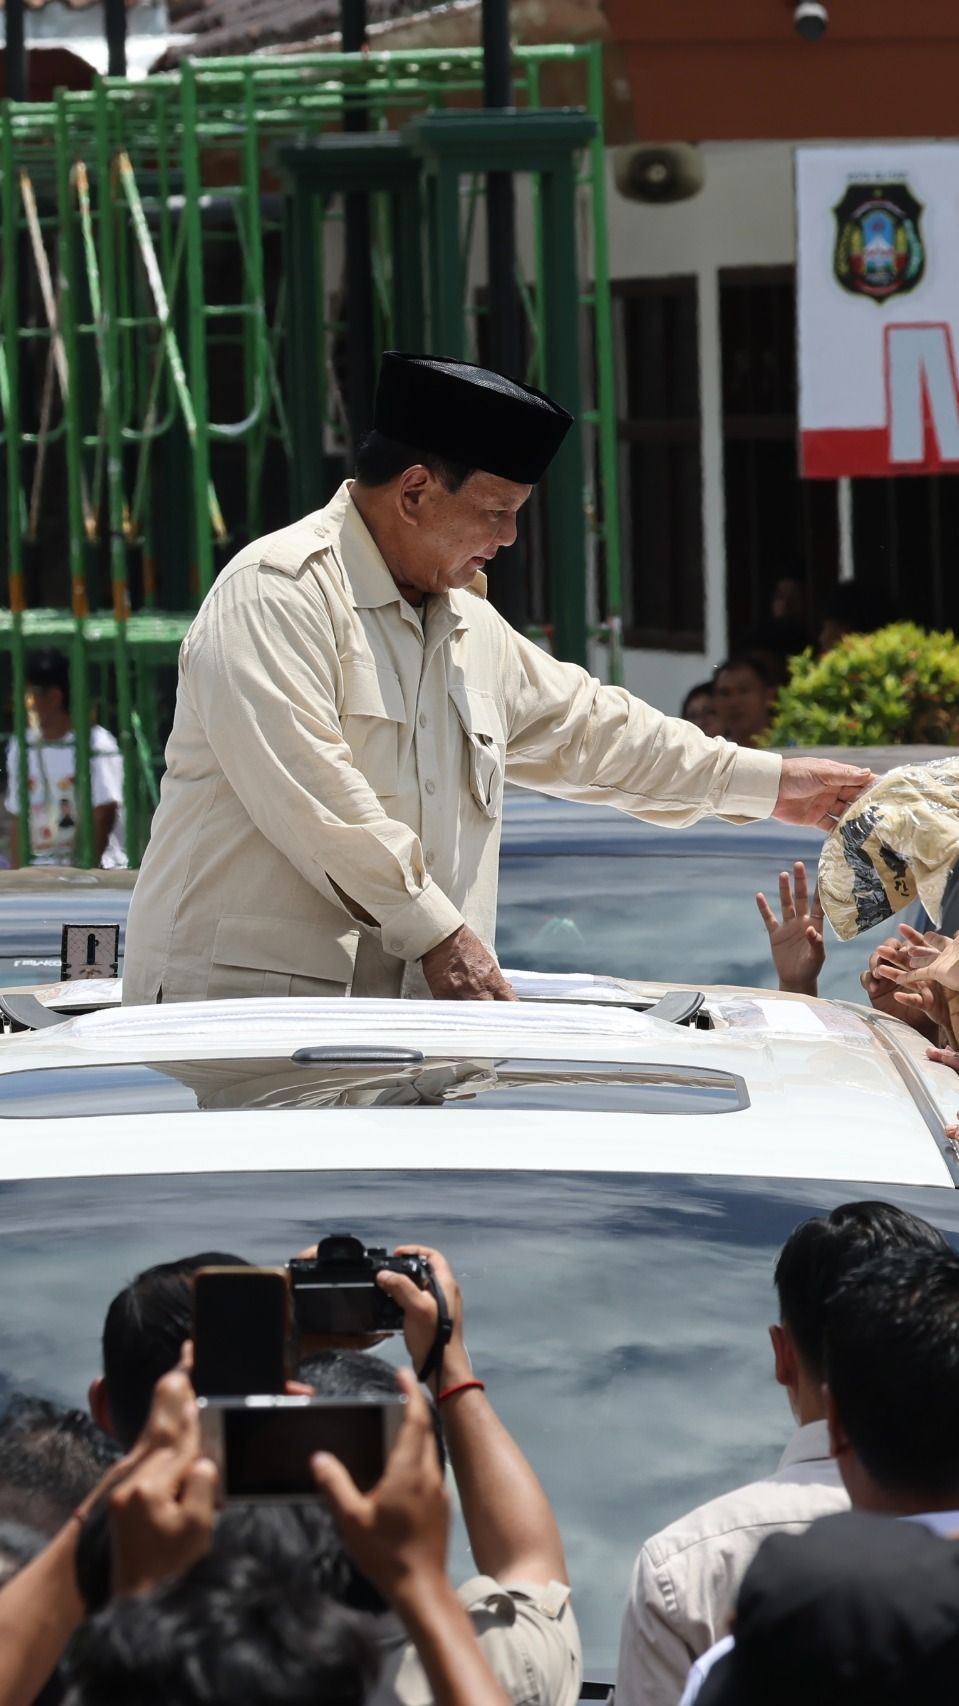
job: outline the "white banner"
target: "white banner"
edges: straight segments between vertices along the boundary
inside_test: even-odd
[[[797,148],[796,159],[801,472],[808,477],[921,474],[959,470],[959,144],[902,144]]]

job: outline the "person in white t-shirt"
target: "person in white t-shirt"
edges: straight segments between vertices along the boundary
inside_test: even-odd
[[[27,659],[27,683],[32,699],[36,725],[27,734],[30,838],[33,864],[68,865],[74,863],[77,822],[75,737],[70,716],[69,664],[65,656],[53,648],[30,654]],[[115,737],[98,723],[90,728],[90,766],[95,859],[104,868],[125,867],[123,807],[123,763]],[[8,742],[5,805],[10,817],[11,867],[18,868],[27,861],[20,848],[19,747],[15,737]]]

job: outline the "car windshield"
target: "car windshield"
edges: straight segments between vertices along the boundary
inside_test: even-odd
[[[870,1184],[592,1173],[395,1172],[384,1174],[335,1172],[11,1181],[0,1186],[0,1252],[4,1296],[18,1300],[0,1321],[0,1381],[81,1405],[99,1362],[99,1337],[107,1304],[116,1291],[146,1265],[214,1247],[265,1264],[284,1260],[329,1231],[356,1233],[369,1245],[421,1241],[446,1251],[463,1285],[469,1350],[494,1403],[537,1469],[557,1510],[572,1575],[589,1676],[607,1679],[615,1668],[621,1611],[633,1559],[643,1539],[699,1502],[774,1468],[792,1429],[787,1406],[773,1379],[766,1327],[774,1317],[772,1277],[776,1252],[796,1222],[845,1200],[885,1196],[959,1235],[959,1195],[949,1189],[878,1189]],[[475,1572],[459,1533],[451,1566],[460,1580]],[[393,1339],[381,1351],[395,1361],[401,1349]]]

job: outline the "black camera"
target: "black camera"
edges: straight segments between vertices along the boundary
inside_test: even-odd
[[[402,1331],[403,1311],[375,1282],[380,1271],[403,1274],[421,1289],[428,1288],[432,1274],[428,1262],[417,1256],[389,1256],[384,1248],[365,1248],[360,1240],[350,1235],[331,1235],[321,1240],[314,1258],[293,1258],[289,1268],[296,1323],[301,1332],[334,1335],[365,1334]]]

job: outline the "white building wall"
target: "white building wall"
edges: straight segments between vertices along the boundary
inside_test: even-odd
[[[688,687],[705,678],[727,649],[718,271],[724,267],[791,264],[795,258],[791,144],[758,142],[702,145],[705,179],[701,193],[683,202],[658,206],[627,201],[615,187],[613,150],[608,157],[608,229],[611,279],[615,282],[632,278],[694,274],[698,280],[702,437],[705,622],[705,651],[697,654],[628,649],[624,661],[626,687],[664,710],[675,714]],[[605,648],[596,646],[590,661],[600,675],[605,667]]]

